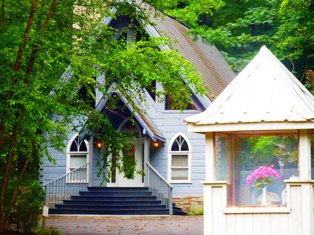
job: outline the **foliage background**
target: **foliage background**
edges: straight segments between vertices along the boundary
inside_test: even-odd
[[[103,25],[100,21],[106,17],[129,16],[130,22],[123,30],[135,29],[142,33],[146,24],[150,23],[150,15],[161,15],[147,5],[135,1],[75,0],[44,0],[3,0],[0,4],[0,74],[1,78],[0,89],[0,205],[0,234],[9,227],[9,223],[12,213],[18,208],[16,204],[24,178],[34,167],[39,166],[42,155],[54,161],[53,156],[49,155],[48,149],[52,148],[63,151],[65,146],[65,140],[70,129],[79,131],[79,127],[84,126],[83,131],[87,130],[97,135],[102,129],[106,132],[96,136],[106,142],[106,150],[103,154],[103,160],[106,164],[99,168],[102,173],[112,164],[119,165],[119,162],[111,162],[108,158],[109,154],[119,155],[122,148],[128,145],[130,137],[115,130],[106,116],[95,110],[90,104],[95,98],[94,89],[98,88],[106,94],[111,84],[115,83],[120,90],[127,94],[130,100],[143,98],[144,88],[154,80],[162,83],[166,93],[175,98],[177,107],[182,108],[189,102],[191,93],[187,83],[193,85],[196,91],[202,93],[204,89],[193,66],[172,50],[160,51],[157,47],[168,43],[167,38],[151,39],[143,37],[140,41],[130,44],[124,36],[115,41],[114,37],[118,32],[112,27]],[[128,161],[123,161],[120,169],[132,178],[135,167]],[[173,5],[172,1],[151,0],[150,3],[160,10]],[[82,88],[87,89],[87,97],[81,97],[78,92]],[[102,74],[106,76],[105,82],[99,82],[95,79]],[[107,103],[114,106],[115,99]],[[187,84],[182,80],[182,76],[186,79]],[[76,126],[75,120],[81,120]],[[115,8],[117,13],[113,14]]]
[[[262,45],[266,45],[288,68],[302,82],[313,92],[314,76],[313,72],[314,68],[314,26],[313,22],[314,12],[314,2],[309,0],[227,0],[219,1],[181,1],[181,5],[167,10],[168,13],[176,17],[191,27],[190,33],[196,37],[200,37],[206,41],[216,46],[222,52],[234,71],[239,72],[256,54]],[[208,8],[214,3],[215,8]]]
[[[123,36],[120,40],[113,40],[113,36],[117,34],[116,30],[100,23],[104,16],[118,17],[127,15],[131,20],[124,30],[133,29],[143,33],[144,26],[150,22],[150,17],[160,15],[160,11],[154,11],[147,3],[159,10],[169,13],[188,25],[191,34],[217,46],[223,53],[235,71],[240,71],[263,44],[270,48],[310,90],[314,89],[313,1],[307,0],[183,0],[150,0],[140,3],[133,0],[124,1],[106,0],[31,0],[2,0],[0,4],[0,118],[0,234],[7,227],[24,178],[39,164],[43,155],[53,160],[53,156],[49,156],[48,147],[63,151],[64,141],[70,128],[75,128],[73,120],[88,120],[77,124],[96,134],[102,129],[107,131],[98,135],[107,145],[103,158],[105,165],[100,166],[100,171],[104,172],[108,166],[119,163],[107,161],[109,155],[118,153],[123,146],[127,146],[130,137],[117,132],[106,117],[95,111],[89,102],[95,98],[94,92],[97,87],[106,94],[112,83],[116,83],[118,88],[132,99],[142,99],[144,88],[154,80],[163,83],[166,93],[173,97],[176,107],[183,108],[189,100],[191,94],[187,84],[194,85],[196,91],[202,93],[204,89],[193,66],[174,51],[159,51],[158,46],[171,43],[167,38],[144,38],[130,45]],[[88,99],[80,97],[77,91],[83,87],[87,89]],[[106,83],[96,82],[95,77],[106,74]],[[132,165],[125,164],[121,170],[135,169]],[[12,185],[12,196],[7,196]],[[186,79],[186,84],[182,81],[182,76]],[[108,103],[114,105],[114,99]],[[118,10],[115,15],[113,9]]]

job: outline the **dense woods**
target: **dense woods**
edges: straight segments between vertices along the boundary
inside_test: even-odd
[[[200,0],[173,1],[157,0],[144,1],[150,5],[131,0],[126,1],[88,0],[65,1],[59,0],[37,0],[27,1],[3,0],[0,4],[0,111],[1,115],[0,126],[0,234],[4,231],[15,218],[14,212],[19,208],[17,202],[23,200],[20,196],[23,191],[32,195],[32,190],[38,191],[38,173],[40,161],[45,154],[53,163],[53,156],[49,156],[48,148],[63,149],[65,139],[70,128],[76,128],[73,124],[73,120],[84,117],[83,129],[97,133],[100,127],[107,131],[96,136],[105,142],[108,150],[104,154],[104,160],[111,154],[118,155],[123,146],[127,146],[130,137],[115,130],[108,119],[95,110],[90,104],[95,98],[95,88],[100,89],[105,94],[113,82],[131,98],[143,99],[143,90],[154,80],[163,84],[165,93],[172,97],[177,107],[182,108],[188,103],[191,94],[188,84],[193,86],[198,93],[204,93],[204,88],[194,67],[175,51],[159,51],[158,46],[172,43],[166,38],[150,38],[144,37],[130,45],[125,36],[113,41],[117,33],[114,29],[101,23],[105,17],[129,16],[130,22],[124,30],[135,29],[139,33],[144,32],[144,26],[151,23],[151,16],[159,17],[161,11],[173,16],[190,27],[190,34],[218,47],[235,71],[240,71],[263,44],[267,45],[307,87],[313,91],[314,65],[313,2],[309,0]],[[84,86],[87,95],[83,100],[78,91]],[[96,78],[105,75],[105,83],[97,82]],[[102,170],[118,163],[108,161]],[[128,171],[128,165],[119,168]],[[44,194],[39,194],[40,201]],[[39,202],[34,207],[40,207]]]

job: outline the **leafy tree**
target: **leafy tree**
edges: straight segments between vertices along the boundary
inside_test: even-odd
[[[154,80],[162,83],[166,93],[175,98],[177,107],[184,107],[189,100],[190,92],[187,84],[193,85],[196,91],[203,93],[204,89],[193,66],[172,50],[160,51],[158,46],[170,43],[166,38],[159,39],[142,37],[140,41],[131,44],[123,37],[116,41],[117,30],[100,23],[104,16],[118,17],[127,15],[130,19],[124,30],[133,29],[143,33],[144,25],[150,23],[149,17],[160,14],[144,3],[139,4],[132,0],[128,1],[86,0],[67,1],[53,0],[46,1],[40,0],[25,1],[5,0],[0,2],[0,72],[1,76],[0,93],[0,111],[1,115],[0,126],[0,234],[8,225],[8,219],[13,210],[22,179],[31,166],[35,158],[44,154],[52,160],[47,148],[54,148],[61,151],[64,147],[64,141],[70,128],[76,128],[81,125],[97,134],[101,130],[105,130],[99,137],[107,144],[103,159],[108,162],[109,153],[120,155],[120,150],[128,144],[129,137],[115,130],[106,116],[102,115],[91,107],[89,99],[82,99],[77,91],[82,87],[86,89],[88,97],[94,98],[94,91],[97,87],[105,93],[113,83],[130,98],[143,98],[143,88]],[[149,0],[148,3],[160,10],[174,6],[172,0]],[[13,184],[12,197],[7,198],[8,184]],[[105,82],[94,81],[99,75],[105,75]],[[74,120],[84,120],[75,127]],[[16,167],[18,158],[21,164],[17,172]],[[127,165],[120,168],[127,171]],[[115,8],[117,13],[113,14]]]
[[[262,45],[266,45],[293,73],[304,83],[311,89],[313,89],[314,50],[314,36],[313,32],[314,28],[313,20],[314,14],[314,2],[310,0],[224,0],[223,3],[219,1],[216,9],[212,9],[211,14],[193,7],[194,3],[182,4],[177,8],[168,9],[169,13],[180,19],[191,27],[190,33],[200,37],[212,44],[216,45],[224,54],[226,58],[231,65],[233,70],[240,71],[252,58],[255,55]],[[197,15],[192,19],[184,15],[188,9]],[[207,5],[203,3],[204,9]]]
[[[274,168],[279,168],[279,164],[283,164],[287,167],[296,167],[298,155],[297,144],[297,138],[293,135],[287,136],[268,136],[250,137],[245,139],[241,144],[241,164],[242,169],[249,169],[257,167],[263,165],[273,165]]]

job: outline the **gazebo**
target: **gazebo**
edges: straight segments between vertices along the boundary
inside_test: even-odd
[[[314,97],[285,67],[264,45],[255,57],[203,113],[185,119],[190,132],[206,134],[206,179],[204,183],[204,234],[209,235],[262,235],[266,234],[287,235],[314,235],[314,138]]]

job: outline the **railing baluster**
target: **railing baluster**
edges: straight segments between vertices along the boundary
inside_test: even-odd
[[[51,207],[55,205],[57,203],[63,203],[63,200],[72,196],[70,195],[78,195],[78,192],[81,191],[86,190],[88,185],[87,175],[86,173],[90,163],[86,163],[86,164],[78,168],[73,170],[66,174],[62,176],[43,185],[44,190],[45,188],[46,196],[45,201],[45,205]]]
[[[160,199],[166,205],[169,210],[169,215],[173,215],[172,198],[172,187],[149,163],[145,163],[147,164],[148,172],[148,186],[152,191],[153,195]]]

